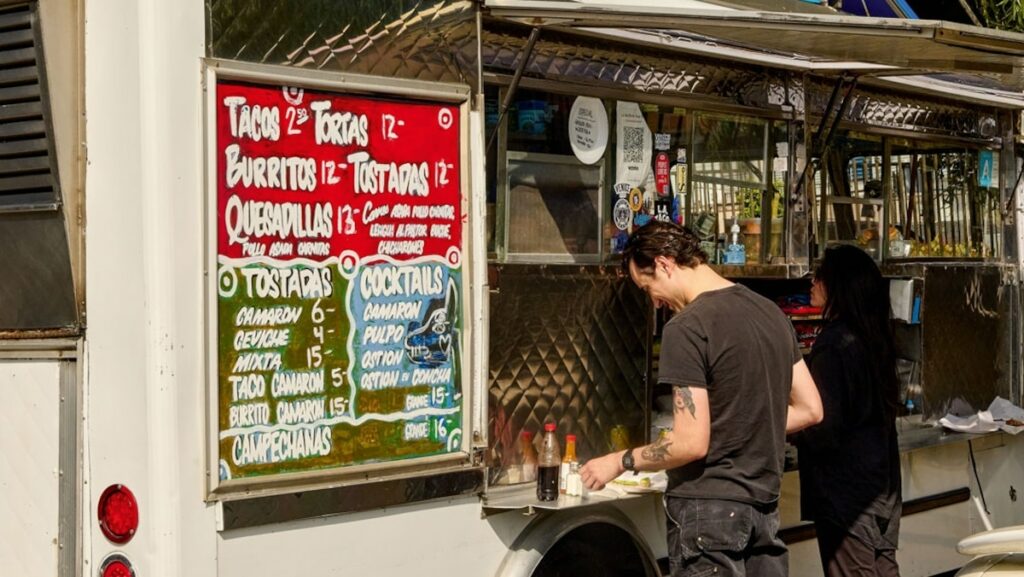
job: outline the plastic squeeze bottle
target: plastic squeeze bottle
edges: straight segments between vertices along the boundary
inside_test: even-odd
[[[545,430],[538,461],[537,490],[537,498],[541,501],[553,501],[557,499],[559,494],[558,484],[561,461],[560,448],[555,433],[555,423],[547,423],[544,428]]]

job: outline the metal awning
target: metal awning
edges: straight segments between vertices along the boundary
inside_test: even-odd
[[[942,21],[871,18],[816,11],[811,13],[746,10],[735,10],[696,0],[689,0],[689,5],[662,3],[655,5],[634,5],[612,0],[581,2],[566,0],[484,0],[484,5],[492,17],[512,20],[532,26],[583,29],[591,33],[600,29],[613,30],[636,29],[681,31],[722,40],[734,45],[776,54],[787,54],[806,61],[857,62],[879,66],[876,71],[864,66],[858,73],[918,75],[934,72],[963,72],[984,74],[1015,90],[1024,89],[1024,35]]]

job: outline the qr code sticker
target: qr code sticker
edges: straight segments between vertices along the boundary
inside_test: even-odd
[[[643,145],[644,127],[623,127],[623,160],[628,163],[638,163],[643,161]]]

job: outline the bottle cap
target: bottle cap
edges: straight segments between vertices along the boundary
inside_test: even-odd
[[[545,431],[548,432],[552,432],[556,430],[556,425],[553,423],[546,423],[544,427]]]
[[[576,440],[576,435],[572,434],[567,434],[566,436],[566,440],[569,441],[575,442]]]
[[[529,431],[523,430],[521,433],[521,438],[526,439],[528,440],[532,438],[532,433]]]

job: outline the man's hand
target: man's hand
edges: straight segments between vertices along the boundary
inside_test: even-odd
[[[624,472],[624,470],[621,463],[624,451],[613,452],[600,457],[591,459],[581,468],[580,472],[582,480],[587,489],[596,491],[603,489],[606,484],[620,475]]]

